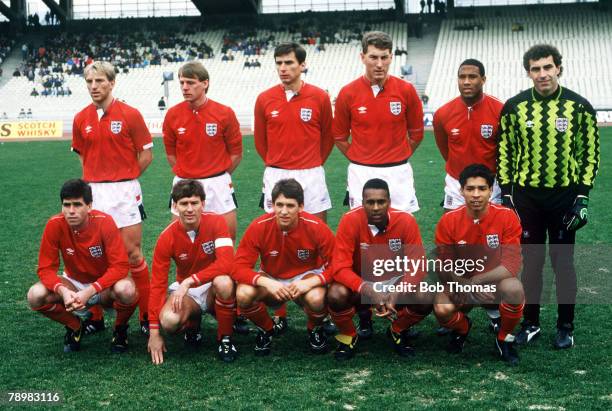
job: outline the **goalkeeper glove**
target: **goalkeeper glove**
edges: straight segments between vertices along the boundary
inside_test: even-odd
[[[575,231],[581,228],[587,224],[588,218],[588,197],[583,195],[578,195],[574,201],[572,208],[567,212],[563,218],[563,225],[567,231]]]

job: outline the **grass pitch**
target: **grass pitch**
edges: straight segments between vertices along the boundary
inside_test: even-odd
[[[386,322],[377,320],[375,339],[360,344],[356,359],[339,365],[330,354],[315,357],[308,352],[304,315],[290,303],[289,333],[275,340],[271,357],[257,358],[252,353],[254,334],[236,338],[241,357],[233,364],[225,365],[215,358],[215,322],[207,316],[204,321],[205,341],[198,352],[186,352],[179,337],[165,337],[168,349],[163,366],[153,366],[146,350],[146,340],[137,333],[136,319],[132,319],[129,354],[112,356],[109,350],[111,330],[84,339],[81,352],[66,355],[62,351],[63,327],[29,310],[24,295],[37,278],[35,273],[40,236],[47,218],[60,210],[58,191],[64,180],[81,175],[77,157],[69,151],[69,141],[9,143],[0,144],[0,163],[2,167],[0,258],[0,320],[3,346],[0,373],[3,407],[8,391],[30,392],[35,391],[60,392],[64,409],[118,408],[285,409],[290,408],[367,409],[448,408],[502,409],[612,409],[612,382],[610,305],[578,305],[574,349],[556,353],[551,348],[556,310],[553,304],[542,308],[543,335],[534,345],[520,351],[521,365],[510,369],[496,360],[493,349],[494,339],[486,328],[486,315],[481,309],[471,315],[476,322],[463,355],[453,357],[443,352],[447,339],[434,336],[435,320],[431,316],[418,326],[422,336],[415,340],[417,358],[405,361],[393,353],[384,335]],[[436,222],[440,217],[444,169],[430,132],[412,160],[421,211],[415,214],[425,243],[431,243]],[[156,139],[153,164],[141,179],[148,218],[144,225],[144,252],[150,262],[156,238],[170,220],[167,205],[172,175],[167,164],[161,140]],[[612,211],[608,205],[612,194],[612,172],[606,158],[612,155],[612,128],[602,129],[602,164],[596,187],[591,194],[590,223],[578,234],[578,243],[612,245]],[[258,205],[263,167],[250,138],[245,136],[244,160],[233,177],[239,204],[239,237],[250,221],[261,213]],[[334,207],[329,214],[329,225],[334,229],[345,209],[341,204],[345,191],[346,161],[336,149],[326,165],[328,183]],[[112,326],[112,316],[107,314],[107,326]]]

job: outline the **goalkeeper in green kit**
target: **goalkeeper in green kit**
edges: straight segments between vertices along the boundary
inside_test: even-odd
[[[545,244],[548,236],[550,258],[555,275],[558,307],[557,330],[553,345],[558,350],[574,346],[574,313],[577,289],[576,271],[574,265],[574,248],[576,231],[587,223],[589,194],[598,170],[600,154],[598,130],[595,111],[587,100],[576,93],[558,84],[562,71],[562,56],[555,47],[548,45],[537,45],[530,48],[523,57],[523,65],[534,86],[507,100],[501,115],[497,163],[498,179],[502,193],[502,203],[516,210],[521,220],[522,229],[523,267],[522,279],[527,303],[520,332],[516,336],[516,344],[528,344],[540,335],[539,313],[543,282],[542,274],[546,250]]]

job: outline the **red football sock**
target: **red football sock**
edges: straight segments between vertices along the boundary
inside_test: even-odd
[[[40,307],[32,309],[49,318],[66,326],[67,326],[76,331],[80,328],[80,322],[78,318],[72,314],[66,311],[64,305],[60,303],[54,304],[46,304]]]
[[[353,317],[355,314],[355,307],[350,307],[352,308],[340,312],[336,312],[330,309],[329,311],[331,315],[333,321],[336,325],[340,334],[352,337],[354,337],[357,335],[355,326],[353,322]]]
[[[500,314],[501,318],[501,324],[500,329],[497,336],[498,340],[504,341],[507,335],[512,333],[515,328],[519,323],[523,315],[524,303],[520,304],[510,304],[502,301],[499,307]]]
[[[113,308],[115,309],[116,313],[115,327],[122,325],[127,325],[130,318],[133,313],[136,309],[137,303],[129,304],[123,304],[116,300],[113,303]]]
[[[463,312],[457,311],[448,322],[440,323],[441,326],[455,331],[462,335],[467,334],[469,329],[469,324],[467,318]]]
[[[241,309],[241,313],[247,318],[252,321],[255,325],[264,330],[268,332],[272,330],[274,324],[272,319],[268,313],[266,307],[263,303],[259,302],[254,304],[250,307]]]
[[[144,258],[141,262],[135,265],[130,265],[131,274],[136,286],[139,296],[138,304],[139,308],[139,316],[140,322],[144,320],[145,316],[148,312],[148,305],[150,285],[150,280],[148,267]]]
[[[89,310],[92,314],[91,320],[94,321],[98,321],[103,320],[104,316],[102,307],[99,305],[94,305],[89,308]]]
[[[397,312],[397,319],[392,322],[392,331],[396,333],[400,333],[401,331],[405,330],[424,319],[427,315],[420,314],[415,312],[406,307]]]
[[[282,304],[279,308],[274,311],[274,315],[279,317],[283,317],[286,318],[287,316],[287,308],[286,304]]]
[[[307,324],[307,330],[310,331],[315,327],[322,325],[323,321],[327,315],[327,309],[325,309],[321,312],[318,313],[311,310],[306,306],[304,306],[303,309],[306,314],[308,319]]]
[[[236,302],[235,298],[224,300],[217,296],[215,300],[215,310],[216,318],[218,323],[217,338],[219,341],[224,336],[233,336],[233,326],[236,315]]]

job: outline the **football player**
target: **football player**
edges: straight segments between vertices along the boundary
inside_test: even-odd
[[[391,190],[391,201],[395,209],[414,213],[419,210],[414,184],[413,173],[409,160],[423,139],[424,133],[422,104],[413,85],[388,73],[393,58],[392,41],[388,34],[377,31],[365,33],[362,40],[361,60],[365,68],[364,74],[341,89],[336,101],[333,125],[333,134],[337,147],[350,161],[347,178],[348,196],[345,205],[349,205],[351,209],[362,205],[362,189],[366,181],[373,178],[380,178],[387,182]]]
[[[150,300],[150,334],[148,346],[153,364],[162,364],[164,359],[165,345],[161,332],[161,328],[169,333],[184,333],[185,346],[197,347],[203,338],[200,327],[202,313],[209,312],[214,314],[218,322],[217,336],[218,348],[218,356],[225,362],[235,361],[237,351],[232,341],[233,325],[236,314],[235,287],[230,275],[233,261],[233,243],[223,216],[203,211],[205,206],[205,195],[203,187],[198,180],[179,180],[172,189],[173,208],[179,213],[179,218],[171,223],[161,234],[154,250]],[[168,276],[172,260],[176,266],[176,280],[168,288]],[[170,294],[167,298],[167,288]]]
[[[433,119],[433,126],[436,143],[442,156],[446,162],[445,194],[443,203],[445,210],[453,210],[464,204],[464,199],[460,192],[459,175],[464,168],[471,164],[478,163],[486,165],[490,170],[495,171],[498,125],[503,103],[493,97],[483,93],[483,87],[486,81],[484,64],[475,59],[467,59],[460,64],[457,75],[457,82],[460,95],[439,108],[435,113]],[[497,182],[495,182],[491,199],[492,202],[499,204],[501,200],[501,193]]]
[[[149,291],[149,270],[141,248],[142,236],[142,220],[146,218],[143,204],[142,193],[138,178],[145,171],[152,161],[152,139],[140,111],[113,97],[113,91],[115,84],[115,67],[108,62],[96,61],[86,67],[84,73],[87,86],[92,102],[75,116],[73,126],[72,150],[79,155],[83,171],[83,179],[90,184],[93,194],[93,208],[110,214],[120,230],[128,255],[131,274],[138,290],[139,298],[139,315],[142,334],[148,334],[147,306]],[[103,322],[99,321],[93,328],[103,328]]]
[[[371,179],[364,184],[362,193],[363,205],[348,212],[343,216],[338,226],[334,256],[334,268],[333,281],[328,292],[328,302],[331,315],[340,332],[336,337],[338,344],[335,356],[339,361],[352,358],[359,338],[353,322],[353,317],[357,309],[366,305],[376,306],[380,316],[394,318],[388,332],[395,350],[400,356],[414,356],[414,350],[410,343],[410,327],[425,318],[432,311],[433,293],[421,292],[417,286],[413,292],[386,292],[378,289],[369,265],[364,266],[363,261],[370,261],[377,252],[383,255],[390,251],[393,255],[388,257],[407,255],[410,259],[424,259],[421,236],[415,219],[410,213],[391,208],[391,196],[388,184],[382,179]],[[422,267],[414,271],[402,273],[386,280],[392,284],[408,283],[416,287],[427,274]],[[398,305],[405,297],[408,304]]]
[[[38,273],[40,280],[29,289],[27,296],[28,303],[33,310],[65,326],[64,352],[79,351],[84,330],[82,319],[89,317],[88,307],[99,304],[114,308],[117,313],[111,346],[112,352],[120,353],[126,351],[128,346],[127,332],[129,319],[135,309],[138,297],[133,280],[127,277],[129,268],[128,257],[119,231],[112,217],[105,213],[92,209],[92,189],[86,182],[80,179],[65,181],[60,191],[61,213],[50,218],[45,227],[42,237],[39,256]],[[63,272],[59,276],[60,258],[63,262]]]
[[[300,184],[294,179],[282,179],[276,183],[272,191],[273,211],[254,220],[247,229],[239,245],[236,256],[233,274],[238,284],[236,295],[241,312],[258,327],[255,349],[255,355],[266,355],[270,353],[272,337],[278,333],[278,324],[274,322],[266,310],[266,306],[274,308],[291,300],[301,306],[308,318],[307,325],[310,349],[315,353],[321,353],[327,350],[327,338],[322,325],[327,313],[327,308],[325,303],[326,287],[331,278],[330,265],[334,243],[333,233],[323,221],[304,211],[304,193]],[[259,258],[261,262],[259,270],[255,272],[254,267]]]
[[[238,121],[232,109],[207,97],[210,80],[208,71],[200,62],[192,61],[183,65],[178,72],[179,82],[184,101],[170,108],[165,116],[163,126],[163,138],[167,159],[175,175],[173,185],[182,179],[197,179],[203,186],[206,194],[205,211],[213,212],[223,216],[230,231],[231,237],[235,240],[237,220],[235,195],[231,175],[238,166],[242,158],[242,137]],[[178,217],[178,212],[171,208],[173,215]]]
[[[480,305],[489,309],[498,308],[501,316],[500,327],[495,339],[495,344],[501,359],[512,365],[518,364],[519,358],[514,346],[513,331],[520,321],[524,305],[524,294],[523,287],[517,276],[521,267],[521,252],[520,247],[521,225],[516,213],[508,208],[489,203],[493,188],[494,176],[486,166],[481,164],[474,164],[464,168],[459,177],[461,191],[466,204],[443,215],[435,230],[435,242],[438,248],[438,258],[442,261],[472,261],[475,269],[467,270],[457,265],[454,270],[439,271],[439,274],[445,285],[444,291],[436,294],[434,309],[435,314],[441,326],[451,330],[448,352],[457,353],[462,351],[472,324],[467,314],[474,306]]]

